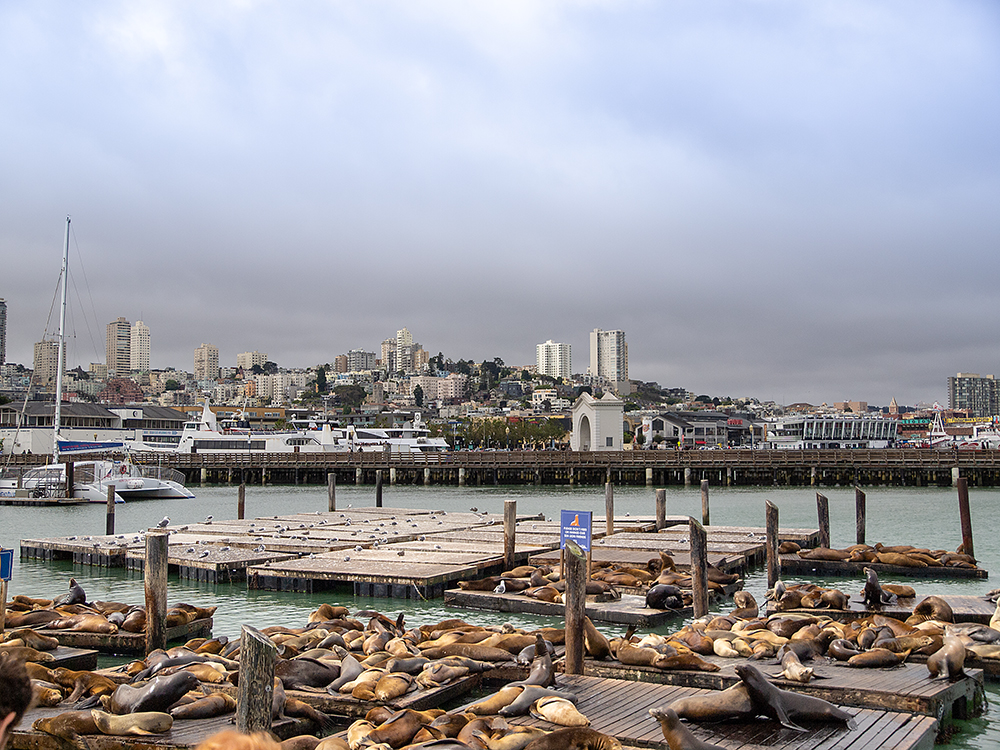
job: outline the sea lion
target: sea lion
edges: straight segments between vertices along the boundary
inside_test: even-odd
[[[58,668],[52,671],[52,678],[57,684],[72,690],[67,700],[72,703],[77,701],[84,697],[89,697],[105,695],[110,695],[118,688],[118,683],[103,675],[87,670],[76,671],[63,668]]]
[[[300,689],[304,687],[324,687],[340,677],[340,666],[335,663],[327,663],[316,659],[301,657],[293,659],[280,659],[276,661],[274,668],[274,674],[280,679],[286,689]]]
[[[578,698],[573,694],[539,686],[538,685],[526,686],[518,696],[506,706],[500,709],[497,713],[504,717],[526,715],[534,703],[542,697],[557,697],[565,699],[575,704]]]
[[[212,693],[214,694],[196,700],[190,703],[172,708],[169,713],[174,719],[194,719],[209,718],[234,712],[236,708],[236,700],[232,696],[222,693]]]
[[[32,648],[38,651],[52,651],[59,647],[59,643],[56,638],[47,636],[40,634],[29,628],[8,631],[5,635],[5,642],[9,642],[14,639],[20,640],[22,645]]]
[[[567,727],[588,726],[590,723],[589,719],[577,710],[573,702],[558,696],[545,696],[537,700],[530,708],[531,715],[558,725]]]
[[[745,685],[755,711],[778,721],[782,726],[800,731],[807,731],[794,722],[798,720],[813,721],[839,721],[847,723],[850,728],[855,728],[853,716],[828,701],[812,696],[779,689],[768,681],[760,670],[749,664],[735,666],[735,671]]]
[[[171,714],[156,711],[144,712],[136,712],[125,715],[116,715],[97,710],[91,711],[96,727],[105,735],[136,735],[161,734],[169,731],[173,724],[173,718]]]
[[[592,656],[595,660],[604,660],[611,657],[611,650],[609,641],[594,625],[588,616],[584,616],[583,620],[584,630],[584,640],[586,652]]]
[[[815,547],[817,548],[799,550],[797,554],[800,558],[817,560],[834,561],[847,560],[851,555],[850,551],[843,550],[838,550],[822,547]]]
[[[63,701],[64,695],[60,689],[50,683],[45,683],[32,679],[31,681],[34,700],[34,706],[52,707],[57,705]]]
[[[533,741],[525,746],[524,750],[622,750],[622,745],[617,738],[599,732],[588,727],[571,727],[554,731]]]
[[[75,578],[70,578],[69,583],[69,591],[65,594],[53,599],[52,606],[54,608],[67,605],[86,604],[86,595],[84,589],[78,583]]]
[[[327,733],[333,730],[336,725],[335,721],[331,717],[308,704],[295,698],[285,697],[281,711],[282,715],[289,717],[299,717],[309,719]]]
[[[964,665],[966,649],[964,644],[958,636],[944,636],[944,645],[928,658],[927,666],[932,678],[941,678],[952,680],[965,676]]]
[[[782,669],[780,673],[773,676],[779,676],[791,681],[807,684],[815,675],[814,671],[812,667],[805,667],[800,660],[795,650],[786,644],[779,650],[777,655]]]
[[[538,685],[542,687],[548,687],[555,684],[555,672],[553,664],[553,654],[547,647],[540,633],[536,633],[535,653],[528,676],[525,680],[508,683],[512,685]]]
[[[857,654],[861,653],[855,644],[848,640],[842,638],[838,638],[830,642],[827,651],[828,655],[839,661],[846,661]]]
[[[924,599],[914,608],[913,613],[906,621],[907,624],[933,619],[945,622],[954,622],[954,614],[952,609],[948,602],[937,596],[929,596]]]
[[[432,659],[455,655],[463,656],[482,661],[500,662],[511,660],[513,656],[506,650],[474,643],[453,643],[441,647],[424,650],[423,655]]]
[[[469,667],[453,663],[448,663],[443,660],[429,664],[417,677],[415,681],[418,686],[422,688],[438,687],[466,675],[471,671]]]
[[[381,702],[387,702],[401,696],[406,694],[411,688],[414,682],[414,676],[404,672],[388,672],[379,679],[374,688],[374,693],[375,699]]]
[[[280,744],[281,750],[314,750],[321,740],[317,737],[312,735],[297,735],[281,741]]]
[[[351,750],[356,750],[362,746],[368,736],[375,727],[370,721],[363,720],[357,720],[350,725],[347,730],[347,739]]]
[[[421,718],[419,712],[409,709],[403,709],[396,712],[387,720],[375,728],[367,735],[366,743],[373,744],[384,742],[394,747],[399,747],[408,744],[422,725]]]
[[[885,648],[877,647],[850,657],[847,661],[847,666],[865,668],[895,666],[904,662],[909,655],[910,650],[906,650],[900,653],[896,653]]]
[[[349,615],[349,611],[347,607],[323,603],[308,616],[308,623],[320,622],[328,620],[340,619]]]
[[[900,567],[923,568],[928,567],[927,563],[914,557],[906,554],[889,552],[879,552],[876,557],[876,562]]]
[[[736,608],[728,616],[739,619],[752,619],[757,617],[759,613],[759,605],[751,593],[746,591],[741,590],[736,592],[733,597]]]
[[[174,674],[154,677],[146,683],[138,686],[124,684],[117,687],[110,697],[108,709],[112,714],[122,714],[149,711],[166,711],[186,693],[200,686],[197,677],[189,672],[180,671]]]
[[[694,736],[689,729],[682,724],[678,715],[671,707],[649,709],[649,714],[660,723],[661,730],[670,750],[725,750],[720,746],[702,741]]]
[[[674,585],[658,583],[650,587],[646,594],[645,601],[645,606],[649,608],[658,609],[682,609],[684,606],[683,596],[680,588]]]
[[[891,594],[888,598],[880,585],[877,573],[873,568],[865,567],[863,570],[866,576],[866,582],[862,592],[864,605],[869,610],[882,608],[883,604],[891,603]]]
[[[95,613],[81,613],[54,620],[46,625],[48,629],[101,634],[114,634],[118,632],[119,628],[102,615]]]
[[[518,653],[514,660],[515,663],[524,665],[529,663],[534,659],[536,648],[535,642],[528,646],[527,646]],[[545,644],[547,649],[554,651],[554,648],[552,643],[548,641],[543,641]]]
[[[724,690],[705,695],[689,696],[673,701],[670,706],[679,716],[693,722],[712,722],[749,719],[754,715],[755,711],[744,682],[739,682]]]
[[[491,695],[468,707],[466,710],[470,713],[478,715],[490,715],[499,714],[502,709],[509,705],[520,695],[524,688],[521,686],[515,686],[507,685]]]
[[[32,725],[34,729],[64,740],[79,748],[84,746],[80,735],[101,733],[96,724],[90,710],[77,710],[63,712],[55,716],[37,719]]]
[[[8,654],[16,660],[22,662],[45,663],[52,662],[56,659],[51,653],[40,651],[27,646],[18,646],[4,645],[0,647],[0,652]]]

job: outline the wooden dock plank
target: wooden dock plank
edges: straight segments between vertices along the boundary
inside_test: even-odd
[[[131,655],[145,655],[145,633],[120,632],[113,634],[101,634],[40,628],[35,628],[37,633],[56,638],[62,646],[80,649],[92,649],[104,654]],[[212,618],[204,618],[184,625],[168,628],[165,634],[168,642],[184,641],[198,637],[211,637],[213,622]]]

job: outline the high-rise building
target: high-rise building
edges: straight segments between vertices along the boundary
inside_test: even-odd
[[[131,366],[131,326],[128,320],[122,316],[107,325],[106,350],[106,359],[110,377],[127,375]]]
[[[414,371],[413,358],[413,338],[406,327],[396,332],[396,370],[408,373]]]
[[[0,364],[4,364],[6,361],[6,338],[7,316],[7,306],[4,299],[0,297]]]
[[[973,417],[990,417],[1000,414],[1000,392],[997,382],[992,374],[982,377],[977,373],[963,373],[959,372],[956,377],[948,377],[949,408],[965,410]]]
[[[219,365],[219,349],[214,345],[202,343],[195,351],[194,356],[194,376],[196,380],[213,380],[218,378],[220,370]]]
[[[620,330],[606,331],[596,329],[590,333],[590,372],[593,376],[606,379],[614,383],[628,380],[628,348],[625,339],[625,332]]]
[[[267,354],[256,351],[241,353],[237,355],[237,367],[246,370],[251,370],[255,366],[263,367],[267,361]]]
[[[571,344],[557,343],[551,340],[536,346],[536,369],[539,374],[557,378],[570,378],[572,373],[572,363]]]
[[[358,372],[371,370],[375,368],[376,356],[374,352],[369,352],[362,349],[352,349],[347,354],[347,371],[351,371]]]
[[[55,392],[56,381],[58,374],[58,354],[59,346],[57,342],[44,340],[34,345],[34,382],[39,391]],[[65,373],[65,349],[63,355],[63,370]]]
[[[396,355],[396,339],[392,338],[388,338],[381,343],[381,355],[382,369],[387,372],[392,373],[398,369],[396,366],[397,362]]]
[[[133,371],[139,371],[148,372],[150,369],[150,329],[140,320],[131,326],[130,333],[130,369]]]

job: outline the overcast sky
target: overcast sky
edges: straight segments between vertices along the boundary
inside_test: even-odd
[[[880,404],[946,400],[946,380],[958,371],[1000,374],[1000,3],[936,1],[498,2],[142,1],[9,0],[0,5],[0,291],[8,306],[7,360],[31,365],[33,343],[57,325],[52,314],[67,214],[72,216],[69,365],[104,361],[105,325],[121,315],[151,328],[153,368],[193,369],[193,350],[204,341],[219,346],[222,365],[234,365],[237,352],[259,349],[283,367],[311,366],[357,347],[372,350],[404,325],[432,355],[533,365],[536,345],[549,339],[572,344],[574,371],[586,370],[593,328],[625,330],[632,378],[709,394],[816,403],[848,399]]]

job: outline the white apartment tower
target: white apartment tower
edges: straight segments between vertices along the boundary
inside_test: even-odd
[[[43,341],[34,344],[34,383],[41,391],[54,392],[58,373],[58,356],[59,344],[54,341]],[[65,350],[63,356],[63,369],[65,373]]]
[[[557,343],[550,340],[536,346],[536,369],[539,374],[557,378],[570,378],[572,373],[572,362],[571,345],[563,343]]]
[[[590,333],[590,372],[593,376],[606,379],[614,383],[628,380],[628,348],[625,339],[625,332],[620,330],[606,331],[596,329]]]
[[[263,367],[267,361],[267,354],[256,351],[239,353],[236,359],[237,367],[246,370],[251,370],[255,365]]]
[[[196,380],[213,380],[218,378],[220,373],[219,362],[219,349],[214,345],[202,343],[195,351],[194,356],[194,376]]]
[[[108,324],[106,330],[106,361],[110,377],[125,376],[129,373],[131,366],[131,325],[125,317],[120,317]]]
[[[413,338],[406,327],[396,332],[396,371],[411,372],[414,370],[413,361]]]
[[[130,333],[130,369],[133,371],[141,371],[148,372],[150,369],[150,329],[140,320],[131,326]]]

